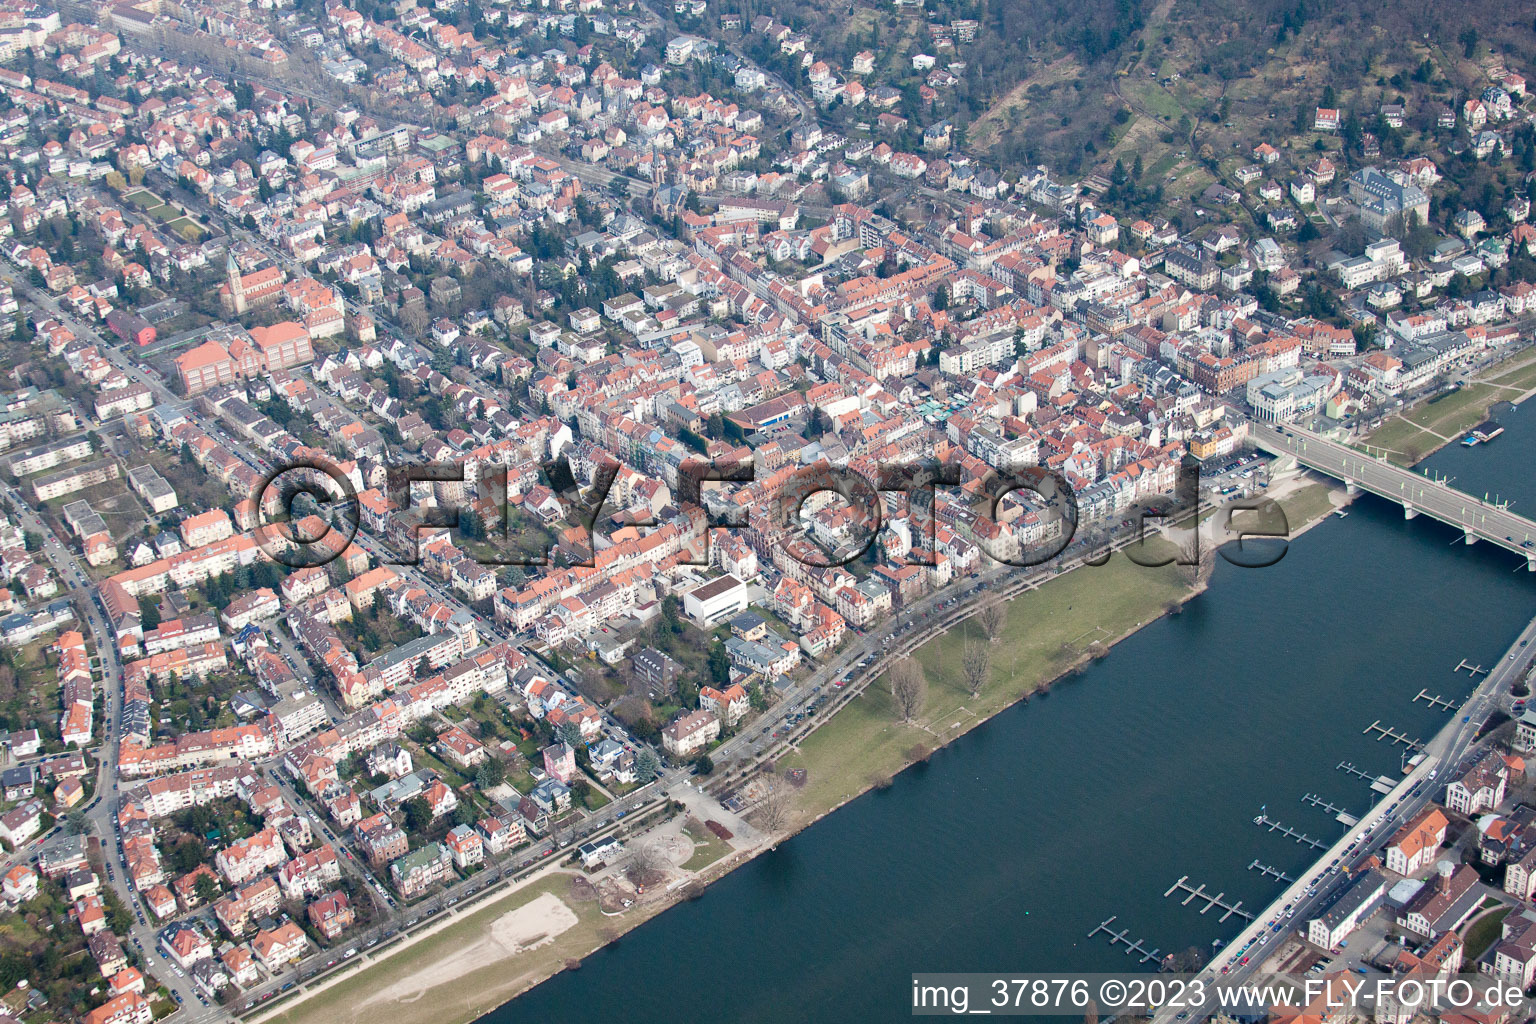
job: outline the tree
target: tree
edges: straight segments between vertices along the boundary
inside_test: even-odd
[[[714,763],[711,757],[707,754],[701,754],[695,759],[694,763],[700,775],[711,775],[714,769]]]
[[[146,631],[155,629],[161,623],[161,618],[158,604],[152,601],[144,601],[140,607],[140,626]]]
[[[669,864],[659,846],[653,842],[641,840],[631,844],[628,855],[625,861],[624,872],[629,881],[638,888],[657,884],[665,877]]]
[[[432,819],[431,807],[423,797],[419,796],[410,799],[403,806],[404,819],[408,831],[420,833],[424,831],[431,825]]]
[[[401,308],[399,315],[400,323],[410,336],[418,338],[424,334],[428,321],[427,311],[422,303],[416,302],[409,302]]]
[[[990,642],[997,643],[1006,620],[1005,612],[1000,602],[993,602],[983,607],[976,616],[977,620]]]
[[[771,833],[782,831],[788,826],[792,804],[792,791],[775,776],[763,776],[760,781],[764,789],[764,795],[758,802],[753,812],[756,825],[764,831]]]
[[[911,657],[905,657],[896,662],[888,672],[892,695],[898,717],[903,722],[911,723],[920,711],[925,700],[927,685],[924,671],[919,663]]]
[[[474,779],[476,786],[483,790],[487,790],[500,784],[504,780],[505,770],[501,762],[493,758],[489,758],[480,764],[476,770]]]
[[[1477,30],[1473,27],[1469,27],[1462,31],[1458,38],[1463,46],[1465,59],[1472,60],[1475,56],[1479,38]]]
[[[718,686],[727,686],[730,682],[730,670],[729,659],[724,650],[723,645],[716,644],[711,647],[708,659],[709,668],[713,682]]]
[[[973,699],[978,697],[990,677],[991,665],[990,643],[978,639],[968,639],[965,643],[962,656],[962,673],[968,692]]]
[[[197,868],[202,862],[207,851],[202,842],[190,836],[184,836],[168,851],[167,862],[176,874],[186,874]]]
[[[200,901],[205,904],[211,904],[221,896],[221,890],[216,880],[209,874],[199,874],[194,884],[194,891]]]
[[[661,762],[654,750],[649,747],[642,747],[635,756],[635,768],[638,781],[643,784],[652,780],[659,775],[661,768]]]
[[[584,742],[579,725],[574,720],[568,719],[561,723],[557,730],[557,734],[562,741],[574,750],[583,745]]]
[[[676,596],[669,594],[662,600],[662,617],[664,625],[674,635],[682,633],[684,627],[680,613],[680,603]]]
[[[1181,547],[1180,568],[1186,580],[1193,590],[1204,590],[1207,585],[1215,568],[1215,557],[1214,552],[1206,550],[1206,546],[1199,544],[1198,539],[1193,537]]]
[[[486,537],[482,518],[479,512],[469,506],[459,509],[458,520],[458,530],[465,539],[472,541],[482,540]]]

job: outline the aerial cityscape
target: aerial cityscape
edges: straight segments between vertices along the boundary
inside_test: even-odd
[[[1536,1013],[1536,706],[1536,319],[1536,10],[1503,4],[992,0],[204,0],[0,2],[0,1024],[511,1024],[515,1021],[862,1021],[979,1013],[1174,1024],[1530,1024]]]

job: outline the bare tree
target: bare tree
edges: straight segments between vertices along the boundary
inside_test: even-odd
[[[995,602],[985,605],[975,616],[990,642],[994,643],[998,642],[1006,620],[1006,615],[1001,602]]]
[[[625,874],[629,881],[639,887],[657,884],[664,878],[669,864],[659,846],[654,843],[645,841],[638,841],[631,845],[625,864]]]
[[[412,302],[403,306],[398,314],[401,325],[409,335],[415,338],[419,338],[424,334],[428,321],[428,316],[425,308],[421,303]]]
[[[898,717],[903,722],[912,722],[922,708],[926,697],[927,683],[923,668],[914,658],[904,657],[896,662],[889,671],[890,686]]]
[[[758,801],[753,813],[754,823],[765,832],[772,833],[782,831],[789,823],[793,796],[791,790],[775,776],[765,775],[759,780],[764,789],[764,796]]]
[[[1177,560],[1187,583],[1193,590],[1204,590],[1208,584],[1215,567],[1215,553],[1209,550],[1209,546],[1200,544],[1197,538],[1192,538],[1181,546],[1181,557]]]
[[[978,697],[990,677],[991,665],[991,655],[989,643],[978,639],[968,639],[964,646],[961,663],[962,673],[968,692],[972,698]]]

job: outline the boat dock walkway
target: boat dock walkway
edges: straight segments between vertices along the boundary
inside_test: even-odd
[[[1452,712],[1456,710],[1457,704],[1438,695],[1430,696],[1427,690],[1421,690],[1412,700],[1416,703],[1422,699],[1432,707],[1447,712]]]
[[[1202,900],[1206,904],[1198,911],[1203,915],[1214,907],[1224,911],[1217,923],[1224,922],[1230,917],[1235,915],[1249,921],[1253,920],[1253,914],[1241,910],[1242,900],[1230,905],[1224,901],[1224,891],[1213,896],[1205,892],[1206,887],[1202,884],[1198,888],[1190,887],[1187,883],[1188,876],[1183,876],[1165,892],[1165,899],[1177,892],[1182,891],[1188,894],[1180,903],[1186,906],[1196,900]]]
[[[1141,963],[1156,962],[1161,954],[1158,949],[1147,949],[1142,940],[1132,940],[1128,938],[1129,929],[1123,929],[1117,933],[1109,927],[1117,920],[1117,916],[1111,916],[1088,933],[1088,938],[1093,938],[1102,931],[1107,933],[1112,947],[1121,944],[1126,945],[1125,954],[1130,955],[1141,954]]]
[[[1326,849],[1326,844],[1284,825],[1280,822],[1269,818],[1262,814],[1253,819],[1255,824],[1266,827],[1272,832],[1279,832],[1289,838],[1293,838],[1296,842],[1307,844],[1316,849]]]
[[[1410,739],[1406,734],[1381,725],[1379,719],[1363,730],[1363,735],[1377,734],[1376,738],[1379,743],[1382,739],[1390,739],[1395,744],[1401,743],[1413,750],[1423,748],[1423,741],[1416,739]]]
[[[1471,676],[1475,677],[1480,674],[1486,674],[1488,670],[1479,665],[1473,665],[1463,658],[1453,670],[1458,673],[1464,669],[1468,671]]]
[[[1319,808],[1328,813],[1336,815],[1343,812],[1344,808],[1334,805],[1318,796],[1314,794],[1308,793],[1302,797],[1302,802]]]
[[[1371,781],[1376,777],[1348,762],[1341,762],[1336,766],[1336,770],[1344,771],[1366,781]]]
[[[1256,857],[1252,863],[1248,866],[1249,870],[1256,870],[1266,877],[1273,877],[1282,882],[1286,883],[1290,883],[1294,882],[1294,878],[1282,872],[1278,868],[1262,864]]]

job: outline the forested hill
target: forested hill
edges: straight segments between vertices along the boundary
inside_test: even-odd
[[[741,16],[740,48],[802,82],[808,70],[751,26],[764,16],[806,36],[809,48],[838,75],[856,77],[871,89],[885,84],[901,91],[895,110],[918,126],[948,118],[971,149],[1004,166],[1044,163],[1061,174],[1080,173],[1139,155],[1147,167],[1203,144],[1229,145],[1221,130],[1258,133],[1267,120],[1289,124],[1321,102],[1326,88],[1342,107],[1397,99],[1449,100],[1485,84],[1487,68],[1501,64],[1536,75],[1536,11],[1527,5],[1481,0],[1119,0],[935,0],[924,6],[791,0],[724,0],[705,17],[717,28],[720,15]],[[916,54],[929,54],[957,77],[926,103],[921,91],[934,72],[912,66]],[[878,111],[865,107],[828,109],[828,121],[869,122]],[[856,53],[875,55],[872,72],[850,75]],[[956,39],[953,25],[976,22],[974,42]]]

